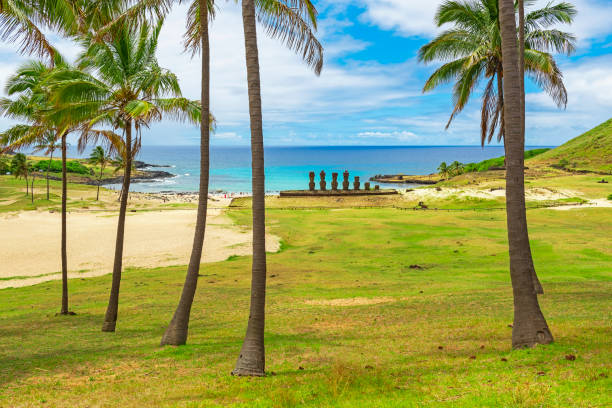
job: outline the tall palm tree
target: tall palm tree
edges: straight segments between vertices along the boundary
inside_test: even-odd
[[[159,66],[156,57],[159,33],[164,22],[160,21],[155,27],[145,23],[138,29],[124,25],[111,30],[103,41],[83,41],[87,48],[80,58],[80,67],[98,75],[78,70],[66,71],[56,76],[57,85],[55,97],[62,107],[53,114],[75,121],[89,120],[80,140],[81,146],[105,138],[118,149],[125,162],[124,178],[120,205],[110,297],[102,331],[115,332],[122,267],[125,223],[133,160],[140,147],[142,129],[165,117],[196,123],[200,122],[201,107],[199,102],[182,98],[179,84],[175,75]],[[92,131],[91,127],[96,124],[122,131],[121,141],[114,132]]]
[[[102,146],[96,146],[90,155],[88,162],[93,165],[96,165],[100,167],[100,172],[98,178],[96,201],[99,201],[99,197],[100,185],[102,180],[104,168],[112,161],[111,157],[107,154]]]
[[[7,116],[28,122],[27,124],[17,125],[3,134],[1,143],[11,148],[22,148],[38,143],[45,138],[59,140],[62,154],[61,246],[62,276],[62,298],[60,315],[73,315],[68,306],[67,246],[67,227],[66,223],[67,201],[67,170],[66,166],[67,156],[66,152],[67,146],[66,140],[68,133],[74,130],[75,124],[68,122],[66,117],[58,116],[53,118],[48,114],[59,108],[51,101],[52,89],[50,80],[57,71],[70,69],[58,52],[53,55],[53,64],[47,65],[39,61],[31,61],[20,67],[15,75],[9,78],[7,85],[7,94],[18,96],[13,100],[6,98],[0,99],[0,112]]]
[[[468,0],[464,1],[445,1],[439,8],[434,20],[439,27],[448,24],[454,25],[419,50],[419,60],[426,63],[441,61],[446,62],[432,74],[425,84],[423,91],[428,92],[443,84],[454,82],[453,99],[454,109],[447,124],[447,129],[453,120],[466,106],[472,94],[482,79],[487,79],[482,99],[481,118],[481,143],[490,142],[499,127],[498,140],[503,139],[504,129],[504,96],[502,86],[504,73],[499,24],[499,11],[498,0]],[[548,93],[559,107],[564,107],[567,102],[567,92],[563,83],[562,74],[551,52],[571,54],[575,49],[576,40],[573,35],[550,27],[558,23],[571,24],[576,13],[575,7],[568,3],[562,2],[557,4],[548,3],[544,8],[532,11],[525,16],[525,45],[524,58],[526,73],[538,86]]]
[[[196,224],[191,255],[185,280],[179,303],[171,320],[162,337],[161,345],[184,345],[187,341],[190,312],[197,287],[198,278],[205,235],[209,184],[209,144],[212,121],[210,111],[210,50],[208,28],[209,21],[214,15],[214,0],[196,0],[192,2],[188,14],[187,31],[185,35],[185,48],[194,54],[201,51],[201,109],[200,132],[200,179],[198,205]]]
[[[233,374],[240,376],[265,376],[265,359],[264,338],[265,316],[266,278],[265,226],[265,192],[263,127],[260,82],[259,62],[256,27],[256,17],[265,25],[268,34],[281,40],[292,49],[300,53],[307,64],[313,67],[318,76],[323,66],[323,50],[315,36],[317,12],[310,0],[242,0],[242,11],[245,46],[251,134],[252,178],[253,201],[252,206],[253,228],[253,248],[251,294],[250,311],[245,338]]]
[[[210,130],[201,125],[201,159],[199,201],[196,229],[187,275],[178,306],[169,325],[162,338],[161,345],[181,345],[186,343],[190,312],[196,289],[205,231],[209,173],[209,133],[214,127],[214,118],[208,113],[210,120]],[[305,59],[319,71],[322,65],[322,48],[314,36],[309,22],[304,20],[305,16],[311,16],[316,24],[316,11],[309,1],[299,1],[299,7],[288,7],[285,0],[257,0],[258,17],[267,25],[269,34],[288,42],[291,48],[302,52]],[[194,0],[191,5],[188,13],[187,30],[185,37],[185,47],[193,53],[202,51],[202,100],[204,109],[209,101],[209,47],[207,19],[214,17],[214,0]],[[203,108],[202,118],[206,118],[207,114]]]
[[[525,88],[525,32],[526,34],[525,25],[525,4],[524,0],[518,0],[517,4],[519,19],[519,74],[521,85],[521,113],[522,137],[525,138],[526,123],[525,104],[526,97]],[[533,283],[537,294],[544,294],[543,287],[537,275],[530,249],[529,254],[529,262],[531,266]]]
[[[504,98],[506,157],[506,193],[507,223],[510,259],[510,271],[514,300],[514,319],[512,337],[513,348],[528,347],[552,342],[553,338],[539,305],[536,291],[534,287],[530,262],[530,252],[525,203],[524,176],[524,137],[522,127],[522,93],[519,63],[520,61],[515,18],[515,5],[513,0],[500,0],[500,24],[504,77],[503,86]]]
[[[58,147],[58,141],[56,135],[52,132],[46,132],[34,147],[34,152],[38,152],[43,151],[45,155],[49,155],[49,161],[46,172],[46,195],[48,201],[50,197],[49,175],[53,159],[53,155],[55,151]]]

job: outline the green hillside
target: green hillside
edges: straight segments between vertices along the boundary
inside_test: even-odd
[[[529,162],[534,163],[540,163],[575,171],[584,170],[598,172],[603,172],[612,174],[612,118],[591,130],[554,149],[540,155]]]

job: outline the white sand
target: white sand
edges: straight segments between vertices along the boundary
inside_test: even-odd
[[[408,198],[427,199],[443,199],[455,196],[459,198],[463,198],[470,197],[486,199],[493,199],[505,197],[505,189],[498,189],[490,190],[471,188],[440,188],[439,192],[436,188],[418,188],[408,192],[404,193]],[[581,194],[576,192],[567,190],[552,190],[544,188],[531,188],[526,190],[526,199],[532,201],[540,201],[555,200],[579,196]]]
[[[569,205],[558,207],[551,207],[552,210],[563,211],[580,208],[591,208],[595,207],[600,208],[612,208],[612,201],[605,199],[595,199],[587,202],[588,203],[582,204]]]
[[[0,280],[0,288],[26,286],[61,278],[60,240],[61,220],[59,213],[27,211],[0,216],[0,278],[17,277],[32,277],[24,279]],[[131,213],[127,215],[124,254],[124,267],[156,267],[187,264],[191,251],[196,215],[196,210],[174,210]],[[117,221],[117,213],[95,212],[71,212],[67,216],[69,277],[88,277],[104,275],[112,272]],[[204,248],[203,262],[213,262],[225,260],[232,255],[246,255],[251,254],[252,232],[232,225],[231,220],[218,209],[210,209],[209,213]],[[279,250],[279,238],[268,234],[266,247],[270,253]],[[217,207],[226,202],[215,202],[210,205]]]

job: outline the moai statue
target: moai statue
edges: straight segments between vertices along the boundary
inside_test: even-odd
[[[359,176],[355,176],[353,186],[354,184],[354,190],[359,190],[360,188],[360,178]]]
[[[325,191],[326,190],[326,186],[325,175],[326,175],[324,171],[321,171],[320,174],[320,187],[321,191]]]
[[[369,182],[365,182],[364,185],[364,189],[367,191],[371,190],[370,189],[370,184]]]
[[[337,191],[338,189],[338,173],[332,173],[332,181],[331,186],[333,191]]]
[[[375,192],[376,191],[380,190],[380,186],[379,185],[375,185],[374,188]]]
[[[345,191],[349,190],[350,183],[349,180],[349,173],[347,169],[343,174],[343,181],[342,186]]]
[[[315,191],[315,172],[313,171],[309,173],[309,190],[311,191]]]

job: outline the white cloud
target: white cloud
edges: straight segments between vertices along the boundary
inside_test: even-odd
[[[414,94],[409,92],[407,84],[414,69],[410,64],[381,65],[375,62],[352,62],[342,66],[327,62],[319,79],[297,56],[277,41],[267,38],[263,30],[259,30],[259,43],[263,109],[266,126],[289,126],[294,123],[315,123],[330,117],[336,118],[358,112],[370,110],[397,103]],[[221,9],[211,27],[211,107],[218,121],[219,132],[235,131],[236,126],[246,130],[248,126],[248,104],[241,17],[239,8],[231,3],[221,3]],[[185,94],[191,98],[199,98],[200,74],[199,58],[190,59],[179,46],[184,24],[185,8],[177,8],[167,19],[160,38],[159,56],[160,64],[172,69],[179,77]],[[357,51],[367,47],[367,43],[348,36],[332,34],[333,40],[323,44],[335,56]]]
[[[439,30],[435,27],[434,20],[435,14],[442,1],[438,0],[421,1],[415,0],[358,0],[366,9],[360,18],[385,30],[392,30],[403,36],[419,36],[432,37]],[[612,16],[612,3],[608,0],[575,0],[571,2],[576,6],[578,13],[572,26],[564,29],[575,34],[581,44],[586,45],[592,40],[602,38],[612,33],[612,24],[610,24],[610,16]],[[545,6],[551,0],[539,0],[529,9],[537,9]],[[556,0],[556,4],[562,0]]]
[[[361,17],[363,20],[376,25],[385,30],[396,30],[399,34],[409,36],[432,36],[436,33],[437,29],[434,23],[434,16],[441,2],[428,0],[423,1],[415,0],[360,0],[366,6],[366,10]]]

